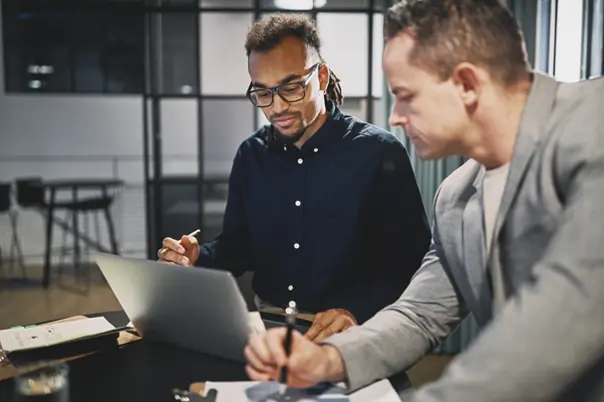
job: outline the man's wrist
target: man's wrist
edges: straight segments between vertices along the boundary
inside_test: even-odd
[[[325,381],[330,382],[338,382],[346,380],[346,375],[344,363],[341,355],[338,349],[331,345],[326,344],[321,346],[326,353],[327,361],[325,371]]]

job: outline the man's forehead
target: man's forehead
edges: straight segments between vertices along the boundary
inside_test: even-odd
[[[306,74],[308,69],[318,61],[318,57],[314,57],[310,52],[300,51],[300,48],[280,47],[267,52],[252,52],[249,57],[248,68],[252,82],[268,86],[278,84],[295,78],[299,78]]]
[[[388,63],[388,62],[400,64],[408,64],[413,49],[415,45],[415,41],[412,36],[406,33],[400,33],[387,41],[383,53],[383,59],[384,63]]]
[[[412,36],[402,33],[388,40],[386,44],[383,55],[383,70],[391,91],[394,95],[408,93],[421,84],[426,75],[423,68],[413,63],[411,59],[415,41]]]
[[[250,67],[250,78],[253,84],[256,84],[260,86],[272,86],[281,84],[285,82],[297,79],[299,80],[306,72],[306,63],[302,62],[297,63],[292,60],[272,63],[266,63],[260,62],[253,67]]]

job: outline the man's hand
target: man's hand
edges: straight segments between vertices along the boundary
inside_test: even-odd
[[[164,246],[158,251],[158,256],[160,261],[187,266],[194,266],[195,263],[199,256],[199,247],[197,239],[193,236],[189,236],[183,235],[180,241],[170,238],[164,238],[162,245]]]
[[[279,381],[281,367],[288,366],[287,386],[301,388],[308,388],[325,381],[336,382],[345,379],[344,366],[340,354],[334,347],[327,345],[320,346],[306,339],[298,331],[293,331],[292,336],[291,352],[289,358],[286,357],[284,346],[286,334],[286,328],[274,328],[262,334],[252,334],[244,351],[247,360],[246,371],[251,380],[258,381]]]
[[[317,314],[312,325],[305,335],[306,338],[317,343],[322,341],[330,336],[340,332],[342,332],[358,324],[355,318],[349,311],[342,309],[331,309]]]

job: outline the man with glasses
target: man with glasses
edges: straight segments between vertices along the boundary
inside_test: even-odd
[[[229,192],[222,233],[212,242],[198,246],[194,238],[184,236],[180,241],[167,238],[158,254],[161,260],[182,264],[227,269],[237,275],[254,270],[253,287],[260,308],[268,306],[284,307],[293,299],[299,310],[318,314],[306,336],[316,342],[366,320],[378,311],[396,300],[408,285],[430,244],[430,234],[422,202],[406,150],[396,138],[386,131],[341,112],[342,94],[339,81],[320,57],[320,41],[313,21],[301,14],[276,14],[254,23],[247,36],[246,49],[251,80],[246,94],[252,103],[262,110],[271,124],[260,129],[245,141],[237,151],[229,181]]]

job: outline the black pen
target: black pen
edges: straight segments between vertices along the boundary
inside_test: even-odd
[[[285,319],[287,328],[286,335],[284,342],[284,347],[286,355],[288,359],[291,353],[292,335],[295,326],[296,320],[296,304],[294,301],[290,301],[289,306],[285,309],[286,317]],[[281,368],[281,372],[280,381],[283,384],[287,384],[287,364]],[[285,391],[286,387],[283,386],[282,393]]]

